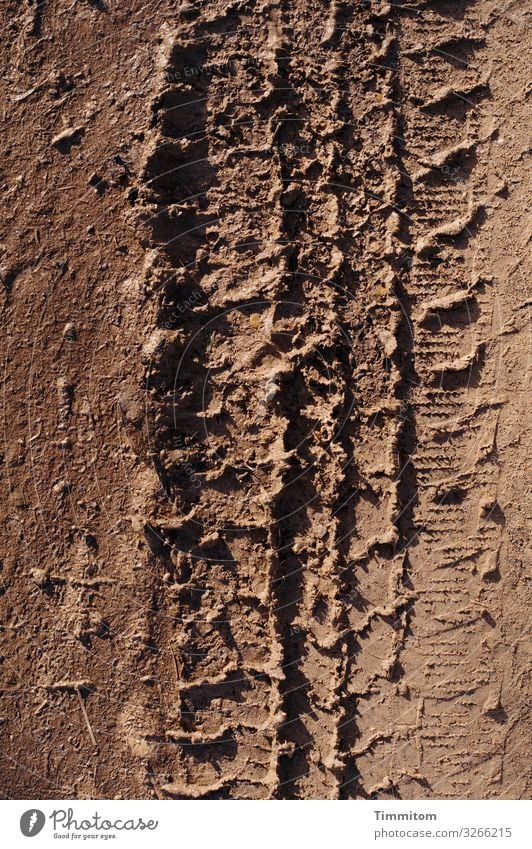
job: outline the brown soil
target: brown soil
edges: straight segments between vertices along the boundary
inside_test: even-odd
[[[527,678],[529,651],[525,529],[531,510],[526,494],[527,245],[527,26],[530,16],[523,2],[440,0],[397,3],[215,0],[192,4],[5,0],[3,7],[3,131],[0,287],[3,357],[1,754],[3,798],[524,798],[529,792]]]

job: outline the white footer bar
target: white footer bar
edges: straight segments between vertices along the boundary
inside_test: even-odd
[[[81,845],[124,847],[169,847],[237,849],[364,849],[368,847],[407,847],[413,849],[456,847],[507,849],[523,849],[531,846],[531,803],[527,801],[499,800],[481,801],[361,801],[283,801],[270,803],[263,801],[137,801],[103,800],[63,801],[58,800],[14,801],[0,801],[2,845],[8,847],[30,846],[35,848]]]

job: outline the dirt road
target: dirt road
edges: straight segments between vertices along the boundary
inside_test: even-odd
[[[531,14],[521,2],[332,2],[78,3],[6,3],[3,54],[4,148],[2,171],[3,454],[1,723],[3,798],[259,798],[264,799],[523,798],[529,795],[529,563],[527,559],[527,315],[529,104],[525,61]]]

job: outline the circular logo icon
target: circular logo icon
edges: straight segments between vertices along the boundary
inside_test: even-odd
[[[23,835],[27,837],[33,837],[40,833],[45,824],[46,818],[44,813],[37,809],[30,809],[23,813],[20,819],[20,829]]]

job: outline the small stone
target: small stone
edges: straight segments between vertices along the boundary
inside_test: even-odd
[[[375,333],[383,346],[385,355],[387,357],[391,357],[397,348],[397,342],[396,338],[392,332],[383,328],[376,328]]]
[[[181,4],[178,10],[178,14],[183,17],[188,19],[192,19],[196,18],[200,14],[198,9],[191,3],[185,2]]]
[[[269,383],[266,390],[265,399],[268,403],[274,400],[280,390],[280,388],[277,384],[273,383]]]
[[[63,337],[69,341],[73,342],[77,340],[77,335],[75,325],[71,322],[67,322],[64,327],[63,332]]]
[[[81,126],[67,128],[52,138],[51,144],[63,153],[68,153],[73,144],[79,144],[80,141],[85,132],[85,127]]]
[[[64,495],[70,488],[70,484],[63,480],[60,480],[52,487],[52,491],[56,494]]]
[[[500,697],[500,693],[497,692],[489,694],[482,707],[483,713],[490,713],[495,712],[501,709]]]
[[[31,574],[34,581],[40,588],[44,588],[49,582],[50,578],[49,572],[44,569],[38,568],[33,570]]]
[[[488,553],[480,569],[481,578],[485,581],[495,581],[500,578],[499,565],[499,552],[497,549],[496,551]]]

